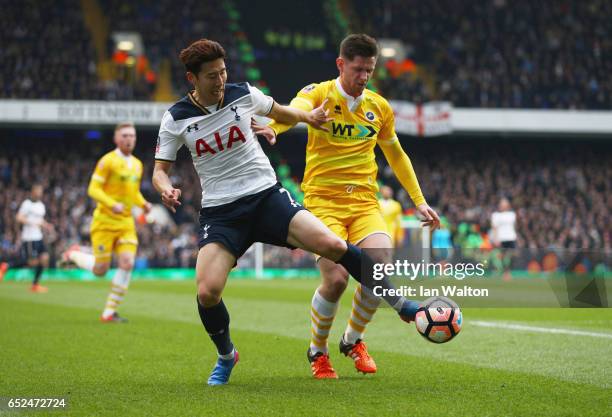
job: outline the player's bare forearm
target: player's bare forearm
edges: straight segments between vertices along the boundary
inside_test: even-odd
[[[288,106],[281,105],[275,102],[268,116],[277,122],[286,125],[293,126],[300,122],[306,122],[308,115],[306,111]]]
[[[176,207],[180,206],[181,204],[179,200],[181,195],[180,189],[174,188],[170,179],[169,174],[172,166],[172,162],[162,161],[156,161],[154,168],[152,181],[154,186],[161,196],[163,204],[172,212],[176,212]]]
[[[168,189],[173,188],[169,175],[172,166],[172,162],[160,161],[155,161],[152,179],[153,184],[156,189],[160,194]]]
[[[284,123],[280,122],[273,119],[271,123],[268,126],[274,131],[275,135],[279,135],[292,128],[296,124]],[[294,98],[289,105],[284,107],[289,107],[295,109],[299,109],[307,112],[312,110],[314,107],[305,100],[299,100],[298,98]]]
[[[27,219],[26,216],[23,215],[18,213],[16,216],[16,221],[20,224],[25,224],[27,223]]]
[[[284,106],[274,103],[272,108],[268,116],[278,122],[292,126],[300,122],[308,123],[312,127],[320,130],[327,131],[329,130],[322,125],[334,119],[328,117],[329,111],[325,109],[327,98],[320,106],[310,111],[306,111],[292,106]]]

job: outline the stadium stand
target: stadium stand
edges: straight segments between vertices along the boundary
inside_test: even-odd
[[[575,2],[547,0],[537,2],[497,0],[486,2],[459,2],[448,0],[432,2],[387,0],[375,3],[364,0],[353,0],[352,31],[363,31],[380,38],[393,38],[401,40],[413,50],[409,57],[417,67],[396,77],[389,76],[380,85],[383,94],[390,98],[414,101],[448,100],[458,107],[538,108],[573,109],[608,109],[612,107],[612,82],[608,75],[612,67],[612,27],[609,23],[612,7],[610,1],[594,0]]]
[[[519,145],[504,143],[493,146],[487,141],[472,140],[454,144],[444,143],[444,153],[436,152],[435,159],[429,156],[442,145],[438,142],[410,142],[404,144],[410,154],[430,204],[448,219],[454,246],[460,246],[465,227],[474,227],[486,239],[490,216],[502,195],[510,198],[518,216],[519,247],[612,250],[612,232],[610,228],[609,213],[612,207],[612,149],[603,142],[590,142],[588,147],[576,142],[523,142]],[[34,181],[43,182],[46,190],[44,200],[48,208],[48,220],[56,226],[56,236],[49,236],[56,255],[70,243],[78,242],[86,245],[93,204],[86,194],[87,184],[97,157],[110,149],[110,144],[88,143],[80,139],[56,139],[55,142],[38,139],[23,140],[15,144],[0,145],[0,181],[3,191],[0,195],[0,233],[2,237],[0,259],[15,257],[19,246],[18,229],[14,217],[19,204],[27,195],[30,184]],[[183,204],[174,217],[177,226],[138,225],[141,244],[139,253],[140,265],[163,267],[193,265],[197,238],[196,222],[200,196],[200,187],[187,154],[182,155],[173,172],[173,181],[181,186]],[[143,179],[143,195],[154,202],[160,202],[151,184],[152,155],[143,140],[135,152],[143,161],[147,170]],[[406,210],[413,206],[400,188],[388,166],[380,162],[380,179],[396,189],[398,199]],[[287,165],[276,156],[276,169],[283,183],[297,195],[298,187],[291,172],[301,172]],[[298,254],[286,261],[294,265],[309,264],[303,254]],[[269,257],[279,259],[273,252]]]
[[[612,249],[612,233],[609,216],[612,205],[612,148],[604,142],[588,142],[532,141],[519,141],[492,143],[492,139],[425,144],[412,141],[404,145],[412,159],[429,203],[450,220],[452,231],[456,236],[458,224],[465,223],[477,226],[480,231],[487,232],[490,227],[489,220],[501,197],[509,197],[518,217],[518,246],[526,248]],[[404,208],[412,207],[408,197],[398,184],[389,168],[383,165],[380,170],[382,179],[398,190],[398,198]],[[435,148],[444,150],[431,156]]]
[[[387,0],[374,3],[362,0],[352,0],[351,16],[338,16],[343,8],[329,12],[330,5],[317,2],[304,6],[277,1],[275,7],[252,11],[247,1],[206,3],[189,0],[180,9],[171,2],[99,0],[106,23],[107,56],[112,56],[114,47],[109,36],[115,31],[139,32],[144,39],[146,61],[155,74],[145,83],[141,77],[130,83],[118,75],[110,79],[102,76],[89,28],[85,26],[85,12],[77,0],[64,0],[43,14],[32,0],[22,2],[8,0],[3,3],[4,24],[0,31],[4,46],[0,52],[3,64],[0,76],[1,96],[5,98],[48,98],[129,100],[154,98],[154,85],[167,58],[172,94],[182,96],[187,88],[182,67],[175,58],[180,50],[191,41],[204,36],[218,40],[227,47],[230,79],[245,80],[261,85],[261,78],[270,80],[272,94],[281,101],[288,101],[302,85],[313,80],[334,77],[335,33],[343,21],[348,21],[350,30],[367,32],[380,38],[396,38],[408,45],[410,65],[407,71],[380,71],[378,86],[387,97],[412,101],[448,100],[458,107],[605,109],[612,107],[612,83],[607,75],[612,69],[612,33],[606,17],[612,14],[610,2],[595,0],[580,2],[558,2],[550,0],[534,2],[497,0],[481,4],[449,1],[429,2]],[[285,25],[261,30],[260,18],[270,18],[270,13],[278,13]],[[334,14],[313,28],[314,16],[326,16]],[[247,12],[253,19],[240,19]],[[286,71],[276,71],[281,64]]]
[[[102,85],[98,82],[93,45],[89,34],[85,27],[78,0],[58,0],[52,7],[40,8],[37,0],[7,0],[2,2],[2,25],[0,25],[0,37],[2,45],[0,49],[0,97],[5,98],[44,99],[100,99],[104,97]]]
[[[103,10],[108,19],[109,31],[138,32],[143,38],[146,56],[152,67],[159,68],[166,59],[171,67],[171,77],[173,92],[177,97],[183,96],[189,88],[182,65],[178,59],[178,55],[182,49],[195,40],[204,37],[216,40],[224,46],[229,56],[228,70],[230,79],[241,80],[245,77],[245,69],[237,46],[238,41],[231,31],[227,31],[229,24],[228,13],[219,2],[199,2],[191,0],[182,3],[182,7],[178,8],[170,1],[154,2],[143,0],[131,2],[116,0],[101,1]],[[109,54],[113,53],[114,45],[109,44]]]
[[[177,54],[188,42],[204,36],[218,40],[227,48],[230,79],[261,83],[258,67],[269,81],[272,95],[280,101],[288,101],[303,84],[335,76],[336,34],[348,24],[350,30],[368,32],[380,38],[396,38],[408,45],[411,63],[404,72],[381,64],[377,86],[386,97],[411,101],[448,100],[458,107],[484,107],[604,109],[612,108],[612,30],[606,19],[612,12],[610,2],[595,0],[579,2],[536,2],[497,0],[478,5],[447,0],[431,2],[385,0],[377,3],[353,0],[351,7],[316,1],[307,6],[274,0],[275,7],[251,11],[248,19],[242,19],[251,3],[244,0],[205,3],[188,0],[178,9],[169,1],[61,0],[43,11],[34,0],[4,0],[0,37],[4,46],[0,50],[0,98],[42,99],[155,100],[156,84],[102,76],[100,56],[111,57],[115,49],[109,34],[118,31],[135,31],[143,37],[147,64],[161,77],[160,71],[167,59],[170,93],[181,97],[188,87]],[[495,139],[428,143],[402,138],[413,161],[429,202],[447,217],[456,246],[467,227],[486,235],[490,215],[502,195],[510,198],[519,216],[519,247],[549,247],[611,250],[612,242],[609,214],[612,207],[612,157],[610,146],[602,142],[515,140],[498,143]],[[85,240],[93,203],[86,197],[86,186],[95,160],[111,146],[85,140],[59,130],[48,139],[4,129],[0,150],[0,212],[1,258],[16,257],[19,240],[14,218],[18,202],[22,201],[32,180],[45,184],[49,219],[57,228],[52,248],[59,253],[69,242]],[[141,227],[141,261],[150,266],[192,265],[200,187],[186,156],[175,170],[175,180],[183,185],[183,205],[174,218],[177,227],[170,230],[162,226]],[[303,133],[289,134],[275,146],[282,156],[273,157],[283,184],[299,197],[299,176],[303,171]],[[97,4],[106,24],[104,53],[99,55],[86,4]],[[142,187],[146,196],[157,201],[150,182],[152,162],[149,145],[143,144],[136,152],[147,168]],[[412,206],[383,162],[380,168],[382,182],[392,185],[405,209]],[[261,29],[260,18],[284,22]],[[442,144],[444,151],[431,156],[432,148]],[[343,16],[344,10],[355,10],[354,14]]]

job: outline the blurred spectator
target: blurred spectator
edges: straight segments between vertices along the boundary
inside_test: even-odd
[[[0,72],[0,98],[47,99],[101,99],[103,87],[98,83],[93,44],[89,33],[86,29],[79,1],[75,0],[58,0],[47,6],[36,0],[3,0],[2,5],[2,25],[0,25],[0,37],[2,45],[0,49],[0,60],[2,64]]]
[[[367,32],[379,38],[399,38],[407,47],[411,65],[407,72],[382,71],[377,84],[385,98],[415,101],[448,100],[458,107],[545,108],[556,109],[612,109],[612,26],[609,22],[612,11],[612,2],[605,0],[566,1],[544,0],[538,2],[498,0],[479,2],[396,0],[371,1],[353,0],[342,7],[349,11],[354,31]],[[205,37],[217,40],[227,49],[229,80],[247,80],[257,84],[262,76],[258,68],[265,70],[264,77],[270,80],[274,95],[282,100],[291,97],[300,84],[331,74],[327,59],[298,59],[304,52],[327,51],[329,33],[334,33],[339,29],[323,17],[326,3],[310,2],[306,5],[275,0],[273,7],[252,11],[252,2],[205,2],[186,0],[181,2],[140,0],[99,0],[110,31],[131,31],[140,33],[143,39],[149,77],[132,82],[120,78],[101,81],[90,32],[85,26],[80,2],[76,0],[58,0],[49,8],[34,0],[6,0],[2,2],[3,24],[0,28],[1,49],[0,98],[132,100],[150,100],[163,58],[170,62],[173,91],[181,97],[189,87],[177,56],[181,49],[194,40]],[[255,14],[255,18],[241,20],[238,8]],[[254,52],[248,41],[247,31],[259,47]],[[312,23],[320,18],[325,23],[314,28]],[[276,56],[281,58],[283,71],[279,71]],[[109,57],[115,52],[109,38]],[[255,66],[256,54],[262,65]],[[286,22],[279,27],[279,19]]]
[[[110,31],[128,31],[140,33],[144,41],[146,55],[154,68],[158,68],[164,58],[171,63],[174,92],[178,97],[183,96],[191,88],[185,78],[185,71],[178,57],[181,50],[197,39],[204,38],[214,39],[223,45],[228,55],[227,59],[228,81],[242,81],[246,78],[243,67],[240,63],[236,39],[229,28],[228,15],[221,2],[203,2],[195,0],[185,0],[178,5],[172,1],[154,1],[141,0],[127,2],[123,0],[103,0],[101,4],[110,24]]]
[[[483,2],[467,2],[443,0],[433,2],[386,0],[374,3],[364,0],[353,0],[353,9],[359,16],[362,24],[359,31],[367,32],[378,38],[396,38],[405,43],[411,53],[409,57],[421,67],[420,72],[383,80],[380,86],[385,97],[419,102],[435,99],[452,101],[458,107],[546,108],[572,109],[610,109],[612,105],[612,80],[609,76],[612,66],[612,26],[609,22],[612,15],[612,2],[604,0],[566,1],[544,0],[535,2],[498,0]]]
[[[487,232],[490,228],[490,217],[501,197],[507,197],[517,211],[517,246],[523,248],[612,249],[612,231],[610,214],[612,210],[612,150],[606,143],[536,142],[512,141],[494,144],[491,138],[489,141],[465,141],[453,144],[444,142],[444,152],[434,152],[438,145],[412,142],[404,145],[410,155],[428,202],[448,219],[455,246],[477,248],[489,245]],[[404,208],[412,207],[412,203],[386,163],[380,165],[381,180],[397,189],[396,196]]]
[[[18,259],[20,242],[19,226],[15,221],[15,215],[21,202],[29,195],[31,183],[40,182],[46,190],[43,200],[47,208],[47,221],[55,226],[56,232],[46,242],[54,265],[63,251],[73,242],[89,246],[89,229],[95,204],[87,195],[87,186],[97,158],[112,148],[110,141],[99,142],[59,139],[52,141],[24,139],[18,142],[0,142],[0,234],[0,262]],[[181,203],[170,222],[162,221],[151,224],[136,222],[140,242],[136,265],[141,268],[152,267],[193,267],[197,256],[199,226],[197,222],[201,196],[201,187],[187,151],[182,148],[170,174],[173,183],[182,190]],[[303,251],[291,252],[285,248],[274,249],[267,244],[265,254],[268,267],[314,267],[313,256]],[[148,201],[160,203],[160,198],[151,183],[153,155],[145,141],[138,143],[134,154],[142,160],[145,168],[141,189],[143,194]],[[283,164],[278,169],[283,179],[292,189],[298,189],[298,185],[291,180],[289,167]],[[169,212],[164,208],[160,208],[169,217]]]

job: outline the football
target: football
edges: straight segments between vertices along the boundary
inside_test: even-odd
[[[460,309],[457,304],[448,298],[439,296],[429,298],[422,303],[416,314],[415,321],[417,331],[427,340],[434,343],[444,343],[450,341],[460,332],[462,324],[462,314]]]

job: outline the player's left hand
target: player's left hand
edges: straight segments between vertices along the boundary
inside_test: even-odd
[[[329,132],[329,129],[323,126],[324,124],[334,120],[334,119],[329,117],[329,110],[325,110],[325,106],[329,99],[325,99],[322,104],[318,107],[314,109],[309,112],[309,118],[307,122],[310,125],[314,128],[322,131]]]
[[[267,140],[270,145],[274,145],[276,142],[276,133],[271,127],[257,123],[254,119],[251,119],[251,128],[256,136],[263,136]]]
[[[152,208],[152,204],[149,202],[145,202],[144,207],[143,205],[143,210],[145,215],[149,213],[150,212]]]
[[[422,226],[431,226],[432,231],[440,227],[440,219],[436,211],[432,209],[429,205],[425,203],[420,205],[416,208],[423,218],[421,221]]]

